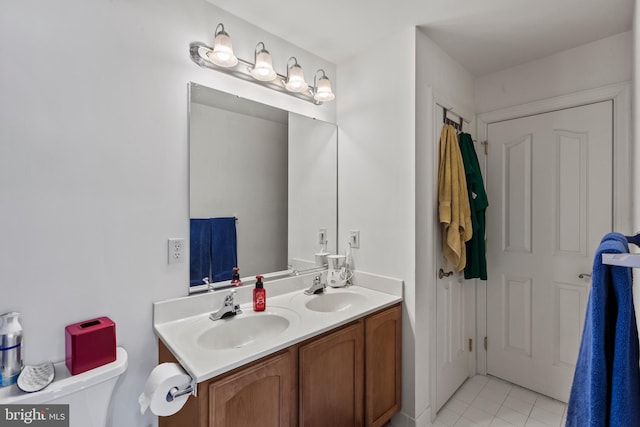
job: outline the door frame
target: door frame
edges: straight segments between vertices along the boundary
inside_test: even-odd
[[[628,234],[634,234],[632,216],[633,201],[631,197],[633,186],[632,180],[631,123],[631,82],[627,81],[592,89],[501,109],[477,115],[477,131],[478,141],[487,142],[488,125],[492,123],[581,106],[603,101],[613,100],[613,230]],[[487,286],[486,281],[477,281],[476,308],[477,317],[476,321],[478,337],[487,337]],[[484,346],[477,345],[476,360],[477,374],[487,374],[487,353]],[[486,160],[482,166],[485,183],[487,174]],[[490,141],[487,149],[492,149]],[[488,194],[489,202],[492,196]]]

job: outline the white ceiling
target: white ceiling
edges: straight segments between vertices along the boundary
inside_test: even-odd
[[[520,64],[612,35],[632,30],[633,0],[349,0],[206,0],[225,10],[318,56],[337,64],[366,49],[374,47],[377,41],[408,26],[419,26],[427,35],[473,74],[479,76]]]

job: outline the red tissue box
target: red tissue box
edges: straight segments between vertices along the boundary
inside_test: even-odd
[[[71,374],[75,375],[103,365],[112,362],[116,360],[116,341],[115,324],[109,317],[100,317],[73,324],[65,327],[65,341],[66,365]]]

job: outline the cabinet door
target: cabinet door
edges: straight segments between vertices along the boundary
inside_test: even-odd
[[[401,331],[402,315],[401,306],[399,305],[369,317],[367,317],[365,325],[365,349],[366,379],[365,426],[383,426],[401,407]]]
[[[364,337],[363,322],[359,322],[300,347],[299,358],[299,388],[300,392],[299,405],[300,427],[354,427],[363,425],[363,416],[364,348],[363,341]]]
[[[290,352],[286,352],[218,380],[213,381],[209,386],[209,427],[287,427],[291,425],[292,409],[292,401],[296,396],[292,393],[294,381],[292,370],[294,361]]]

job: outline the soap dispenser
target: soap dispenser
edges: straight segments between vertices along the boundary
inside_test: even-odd
[[[22,335],[22,327],[19,321],[20,314],[16,312],[10,312],[0,315],[0,386],[7,386],[16,382],[18,377],[22,370],[23,366]]]
[[[239,269],[238,267],[234,267],[233,270],[233,275],[230,284],[233,286],[241,286],[242,284],[239,273]]]
[[[254,311],[264,311],[266,307],[266,291],[263,286],[263,281],[262,283],[263,276],[259,275],[256,278],[256,282],[255,287],[253,291],[253,303]]]

